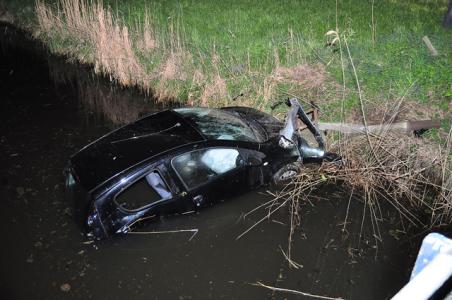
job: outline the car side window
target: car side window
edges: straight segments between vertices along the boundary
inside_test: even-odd
[[[115,199],[116,204],[127,210],[136,210],[165,199],[171,198],[172,196],[171,192],[161,176],[157,171],[153,171],[132,184],[118,194]]]
[[[180,177],[187,189],[195,188],[219,176],[240,166],[241,164],[241,158],[237,149],[225,148],[211,148],[207,149],[203,149],[185,153],[172,159],[172,166]]]

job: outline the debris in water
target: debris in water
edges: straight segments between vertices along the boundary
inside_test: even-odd
[[[262,287],[269,289],[273,291],[282,292],[298,295],[302,295],[302,296],[314,298],[318,299],[337,300],[343,300],[343,298],[337,297],[330,297],[318,295],[313,294],[299,291],[295,290],[288,289],[275,287],[266,285],[260,282],[258,282],[255,284],[254,285]]]
[[[60,290],[64,292],[69,292],[71,288],[71,285],[67,283],[65,283],[60,286]]]
[[[177,230],[159,231],[130,231],[127,233],[132,234],[161,234],[178,233],[189,232],[193,233],[189,239],[188,241],[191,241],[198,232],[198,231],[197,227],[196,229],[187,229]]]

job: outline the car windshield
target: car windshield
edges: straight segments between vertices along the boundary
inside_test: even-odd
[[[218,140],[232,140],[254,142],[263,142],[259,135],[254,134],[253,130],[245,121],[230,113],[218,109],[200,108],[181,108],[173,110],[194,122],[199,130],[208,138]]]

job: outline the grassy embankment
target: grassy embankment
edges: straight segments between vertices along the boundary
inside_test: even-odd
[[[217,106],[241,104],[267,109],[277,99],[294,95],[305,100],[313,100],[322,105],[326,118],[339,119],[341,108],[350,111],[359,107],[352,60],[363,92],[363,100],[370,113],[374,105],[367,102],[389,102],[402,96],[417,103],[417,111],[425,116],[450,116],[452,91],[452,33],[441,27],[441,21],[446,9],[447,1],[361,1],[287,1],[283,3],[271,1],[146,1],[140,0],[95,2],[80,0],[50,0],[34,2],[29,0],[15,1],[6,0],[6,7],[18,16],[17,21],[32,28],[36,36],[44,40],[54,52],[67,54],[81,61],[94,64],[96,71],[105,73],[122,85],[136,85],[156,95],[159,100],[178,99],[189,104]],[[427,34],[440,54],[433,58],[420,39]],[[332,45],[328,45],[332,38],[324,33],[337,28],[341,39]]]

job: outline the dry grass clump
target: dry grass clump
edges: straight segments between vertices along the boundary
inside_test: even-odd
[[[160,46],[158,39],[157,34],[151,24],[150,17],[150,13],[145,13],[144,22],[142,25],[142,27],[138,26],[137,31],[141,31],[141,32],[143,39],[137,41],[137,48],[144,54],[151,54],[154,50],[159,48]]]
[[[182,51],[170,53],[166,59],[161,66],[161,69],[159,73],[161,77],[166,80],[180,80],[184,81],[187,80],[187,76],[186,72],[182,68],[184,61],[191,60],[191,56],[188,52]]]
[[[242,234],[240,237],[259,224],[275,212],[284,207],[289,208],[291,226],[289,236],[288,257],[291,258],[291,246],[292,236],[295,230],[300,224],[300,213],[302,205],[313,202],[317,199],[313,193],[327,183],[339,184],[351,191],[350,202],[353,194],[361,194],[365,204],[362,222],[369,216],[375,237],[380,239],[379,222],[384,219],[380,205],[382,201],[386,201],[405,219],[417,226],[428,228],[449,225],[452,221],[452,129],[446,143],[442,145],[430,140],[396,133],[384,132],[369,135],[363,134],[346,136],[331,146],[330,151],[341,154],[344,160],[340,163],[326,162],[320,165],[304,166],[299,175],[279,191],[273,194],[273,199],[252,211],[263,209],[267,211],[266,216]],[[344,232],[347,222],[348,210],[344,222]]]
[[[300,55],[300,49],[306,46],[289,28],[289,35],[287,39],[285,54],[283,58],[287,65],[285,66],[281,64],[281,59],[277,48],[273,48],[273,60],[270,68],[262,72],[255,73],[248,71],[250,78],[261,77],[253,83],[253,88],[260,103],[253,103],[254,106],[265,110],[273,100],[289,96],[301,97],[302,100],[311,101],[314,99],[316,103],[324,106],[337,102],[337,99],[345,92],[343,87],[338,84],[327,72],[324,65],[320,64],[311,64],[307,63],[305,57]]]
[[[201,96],[201,106],[207,106],[209,105],[209,101],[213,101],[213,102],[218,104],[221,100],[226,98],[227,94],[226,82],[225,81],[219,74],[217,74],[210,83],[206,84],[206,85]]]
[[[60,9],[55,12],[49,7],[39,0],[36,4],[36,11],[41,29],[48,34],[57,34],[63,38],[74,39],[78,40],[81,45],[85,45],[91,47],[95,69],[95,71],[111,76],[123,86],[140,85],[146,87],[147,77],[135,53],[131,35],[128,28],[120,24],[113,16],[111,10],[105,8],[101,2],[94,4],[88,4],[84,1],[80,0],[71,1],[67,0],[60,0]],[[147,33],[141,40],[145,41],[149,38]],[[78,58],[86,62],[87,59],[83,57]]]
[[[340,153],[345,159],[345,165],[339,168],[325,168],[325,173],[333,179],[341,181],[354,190],[361,190],[374,220],[378,220],[379,201],[386,200],[407,219],[417,225],[440,226],[452,222],[452,196],[450,182],[451,169],[450,154],[451,149],[450,140],[446,145],[442,146],[437,143],[424,139],[393,133],[385,132],[381,134],[374,134],[367,137],[361,135],[341,140],[332,150]],[[425,222],[419,213],[419,212],[430,212],[429,220]]]
[[[184,47],[179,32],[170,26],[168,33],[163,38],[163,32],[157,33],[151,23],[148,11],[144,16],[144,21],[131,28],[127,27],[109,8],[103,5],[101,1],[89,3],[84,0],[60,0],[57,9],[53,8],[41,1],[36,1],[36,10],[41,32],[52,39],[70,41],[69,46],[65,48],[63,43],[55,48],[64,53],[75,57],[83,63],[89,63],[94,65],[94,71],[105,75],[122,86],[136,86],[148,93],[152,90],[158,101],[173,101],[183,88],[184,83],[191,80],[191,71],[193,67],[193,57]]]
[[[327,78],[326,72],[323,66],[319,65],[315,66],[311,66],[307,64],[302,64],[292,67],[285,67],[277,66],[273,73],[273,79],[278,82],[283,82],[290,83],[302,86],[305,89],[312,89],[321,87],[325,82]]]
[[[39,0],[36,4],[36,11],[41,31],[46,35],[77,42],[80,47],[85,47],[88,51],[79,51],[72,46],[64,50],[77,56],[80,61],[93,64],[95,72],[109,76],[110,80],[118,82],[121,86],[137,86],[147,92],[151,91],[158,101],[172,101],[177,98],[183,89],[191,84],[188,95],[191,102],[207,106],[214,104],[221,105],[225,103],[224,99],[228,96],[226,82],[219,69],[218,64],[219,59],[216,53],[209,64],[211,76],[205,76],[203,70],[194,67],[194,57],[183,45],[183,41],[177,29],[171,23],[164,38],[162,32],[158,34],[151,24],[149,13],[145,14],[144,21],[131,30],[115,17],[110,8],[105,6],[100,2],[87,3],[83,0],[60,0],[58,9],[54,9]],[[138,54],[143,56],[144,60],[140,59]],[[109,115],[108,111],[104,112]]]
[[[388,132],[369,135],[363,134],[344,138],[332,146],[331,151],[340,153],[344,160],[343,164],[324,163],[317,169],[308,169],[286,187],[278,197],[289,197],[298,209],[302,197],[309,197],[309,192],[306,196],[306,190],[311,191],[326,181],[335,181],[343,183],[353,191],[361,191],[371,216],[374,231],[378,234],[379,206],[380,201],[387,201],[404,217],[415,225],[434,227],[446,225],[452,223],[452,192],[451,131],[445,145],[425,139]],[[429,211],[428,220],[422,215]]]

